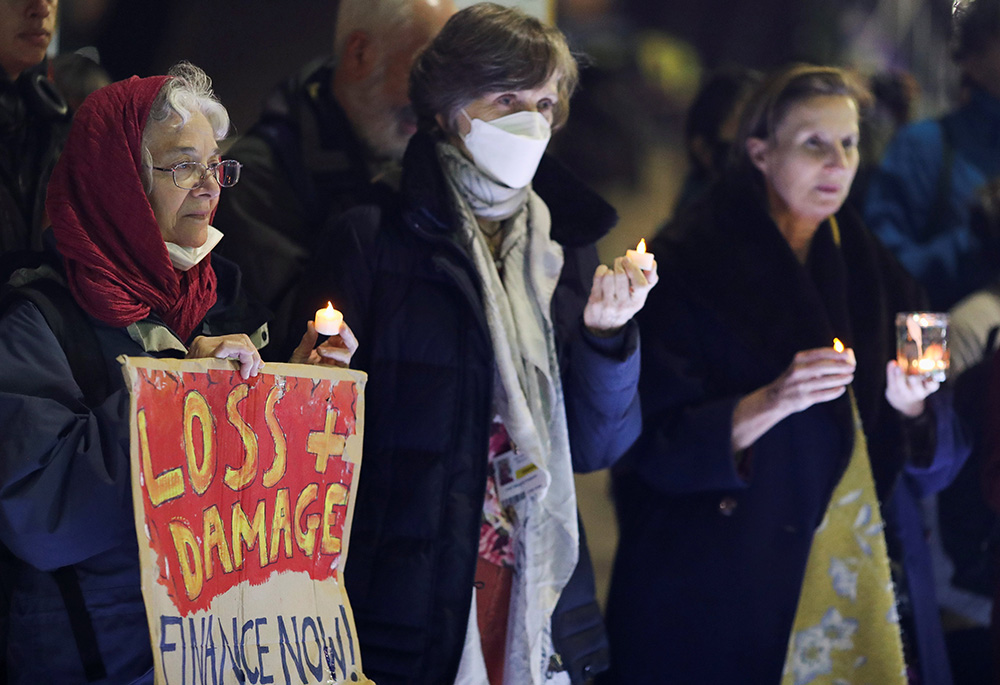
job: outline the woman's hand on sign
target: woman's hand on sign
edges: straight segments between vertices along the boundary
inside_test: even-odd
[[[341,324],[338,334],[331,336],[320,345],[316,346],[319,335],[316,330],[313,321],[307,321],[307,330],[298,346],[293,352],[290,359],[290,363],[324,365],[348,368],[351,360],[358,347],[358,341],[346,322]]]
[[[649,271],[643,271],[630,260],[624,257],[617,257],[611,269],[602,264],[595,271],[591,292],[583,313],[584,325],[596,336],[609,337],[616,334],[644,305],[649,292],[658,282],[657,265],[653,261],[653,268]]]
[[[244,334],[234,334],[222,336],[198,336],[192,342],[187,354],[188,359],[207,358],[232,359],[239,362],[241,377],[245,380],[252,376],[257,376],[263,367],[264,363],[257,349],[253,344],[248,336]]]

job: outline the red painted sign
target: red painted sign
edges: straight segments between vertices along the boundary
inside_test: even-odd
[[[233,644],[246,616],[260,616],[249,635],[262,652],[287,665],[284,640],[291,651],[299,616],[304,629],[309,616],[336,626],[343,672],[353,663],[360,674],[360,660],[354,652],[353,621],[338,574],[344,562],[360,460],[364,374],[325,367],[270,364],[260,376],[244,381],[228,362],[129,359],[125,367],[132,394],[133,493],[138,534],[143,554],[144,591],[154,646],[168,644],[157,656],[166,663],[180,643],[169,642],[169,627],[200,619],[225,627],[233,616]],[[317,611],[310,593],[325,586],[347,609]],[[330,648],[316,630],[315,660],[329,659]],[[289,597],[285,589],[313,588],[302,597]],[[340,621],[349,639],[350,659],[345,658]],[[184,682],[185,657],[177,681]],[[246,649],[246,628],[239,647]],[[261,656],[261,673],[267,666]]]

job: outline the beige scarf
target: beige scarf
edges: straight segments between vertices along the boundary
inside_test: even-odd
[[[496,190],[510,191],[485,176],[453,146],[441,143],[437,150],[452,194],[453,204],[461,222],[461,234],[483,284],[483,304],[495,355],[497,379],[495,405],[514,446],[548,474],[548,488],[516,505],[518,526],[515,532],[516,561],[506,648],[505,683],[515,685],[551,683],[545,677],[552,655],[551,616],[561,593],[578,561],[578,535],[575,492],[558,356],[550,313],[553,296],[563,264],[562,248],[549,237],[551,219],[545,203],[530,189],[523,193],[523,200],[504,223],[505,236],[494,257],[479,227],[473,207],[486,204]],[[464,652],[460,675],[475,683],[466,669],[470,656]],[[473,614],[469,630],[476,624]]]

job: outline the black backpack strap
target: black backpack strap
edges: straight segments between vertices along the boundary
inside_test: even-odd
[[[54,570],[51,574],[59,589],[66,607],[73,635],[81,660],[87,682],[95,682],[108,677],[100,652],[93,623],[85,603],[78,576],[75,570],[71,565]]]
[[[73,376],[81,390],[87,405],[93,407],[101,403],[109,395],[109,379],[98,339],[88,318],[65,286],[50,278],[40,278],[18,287],[5,287],[0,297],[0,316],[17,301],[29,301],[37,307],[55,336],[66,356]]]

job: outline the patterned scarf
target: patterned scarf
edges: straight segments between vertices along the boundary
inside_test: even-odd
[[[475,217],[485,215],[472,208],[483,198],[479,191],[492,183],[452,145],[441,143],[437,149],[461,224],[461,232],[483,284],[483,304],[494,351],[497,377],[495,405],[513,445],[548,475],[548,488],[516,504],[518,528],[515,532],[516,569],[512,588],[504,674],[504,682],[540,685],[546,682],[546,673],[553,651],[550,619],[562,591],[577,563],[579,547],[575,492],[560,372],[550,311],[552,299],[563,265],[562,247],[550,239],[551,218],[544,202],[529,189],[522,204],[506,221],[506,234],[494,258]],[[476,657],[465,650],[457,682],[484,682],[481,675],[471,675],[468,660]],[[474,607],[469,629],[477,630]]]
[[[787,653],[782,685],[861,683],[906,685],[907,680],[895,598],[881,516],[864,432],[853,389],[848,388],[855,428],[854,447],[847,468],[832,495],[824,519],[814,534]],[[831,216],[835,242],[839,245],[839,229]]]

